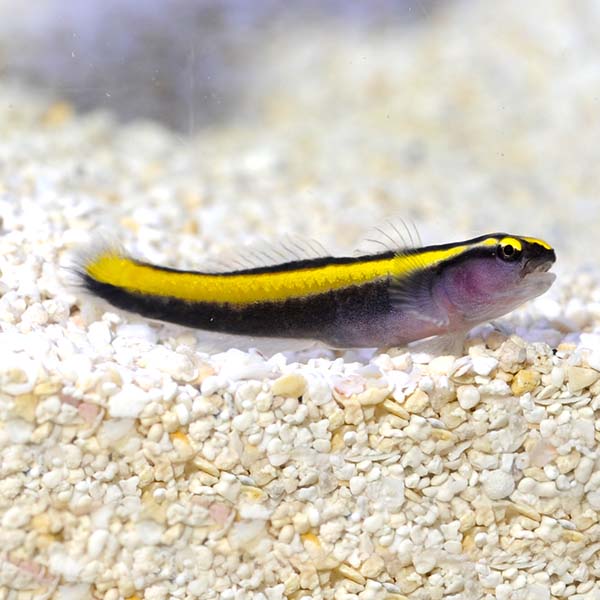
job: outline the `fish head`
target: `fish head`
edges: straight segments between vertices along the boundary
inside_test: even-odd
[[[445,298],[446,309],[451,320],[471,325],[499,317],[511,311],[523,303],[544,293],[554,281],[556,275],[548,272],[556,260],[555,250],[544,241],[535,238],[496,234],[486,238],[483,243],[478,244],[444,266],[439,281],[441,295]]]

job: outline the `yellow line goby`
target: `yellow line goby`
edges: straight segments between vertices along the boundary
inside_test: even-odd
[[[406,343],[415,339],[465,330],[478,322],[503,314],[530,297],[545,290],[551,277],[546,271],[555,259],[552,247],[538,238],[492,234],[457,243],[395,250],[355,257],[325,257],[291,260],[277,264],[217,273],[171,269],[141,262],[112,249],[105,249],[85,261],[81,270],[82,283],[91,292],[117,306],[149,317],[219,332],[256,336],[313,338],[335,346],[377,346]]]

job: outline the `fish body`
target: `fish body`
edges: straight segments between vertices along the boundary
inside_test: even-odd
[[[90,292],[115,306],[150,318],[219,333],[255,337],[307,339],[320,341],[332,347],[383,347],[398,346],[433,336],[465,333],[475,325],[506,314],[524,302],[547,291],[555,277],[547,271],[555,261],[555,251],[543,240],[498,233],[455,243],[384,251],[380,253],[348,257],[323,256],[290,260],[277,264],[217,272],[184,271],[148,264],[111,249],[102,250],[82,262],[80,274],[82,284]]]

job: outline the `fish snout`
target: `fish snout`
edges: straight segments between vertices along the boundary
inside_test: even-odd
[[[536,244],[532,244],[528,249],[526,258],[523,263],[521,274],[523,277],[532,273],[542,273],[548,271],[556,261],[556,255],[554,249],[550,248],[545,248]]]

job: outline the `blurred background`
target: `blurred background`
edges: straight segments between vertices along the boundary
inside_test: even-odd
[[[297,85],[296,93],[303,96],[315,84],[298,80],[303,68],[312,67],[312,79],[323,76],[315,71],[333,50],[337,54],[346,50],[325,42],[328,37],[357,47],[347,57],[348,61],[370,59],[365,45],[370,34],[397,33],[432,17],[438,4],[430,0],[377,0],[367,3],[338,0],[306,0],[292,4],[281,0],[144,0],[98,0],[84,3],[44,0],[32,7],[4,0],[0,5],[2,17],[3,72],[46,87],[69,100],[82,110],[106,108],[125,120],[150,118],[187,133],[228,120],[260,117],[268,97],[283,91],[280,86]]]
[[[86,2],[47,0],[30,3],[0,0],[0,129],[5,143],[46,134],[44,150],[31,143],[22,159],[52,161],[69,152],[77,156],[84,172],[73,176],[64,206],[76,206],[84,194],[95,207],[88,223],[127,229],[145,251],[192,258],[207,247],[286,232],[312,235],[329,244],[352,245],[366,227],[396,216],[415,222],[426,244],[501,230],[542,237],[555,244],[562,265],[594,266],[600,221],[597,168],[600,149],[600,4],[593,0],[508,1],[480,0],[301,0],[292,4],[281,0],[90,0]]]

